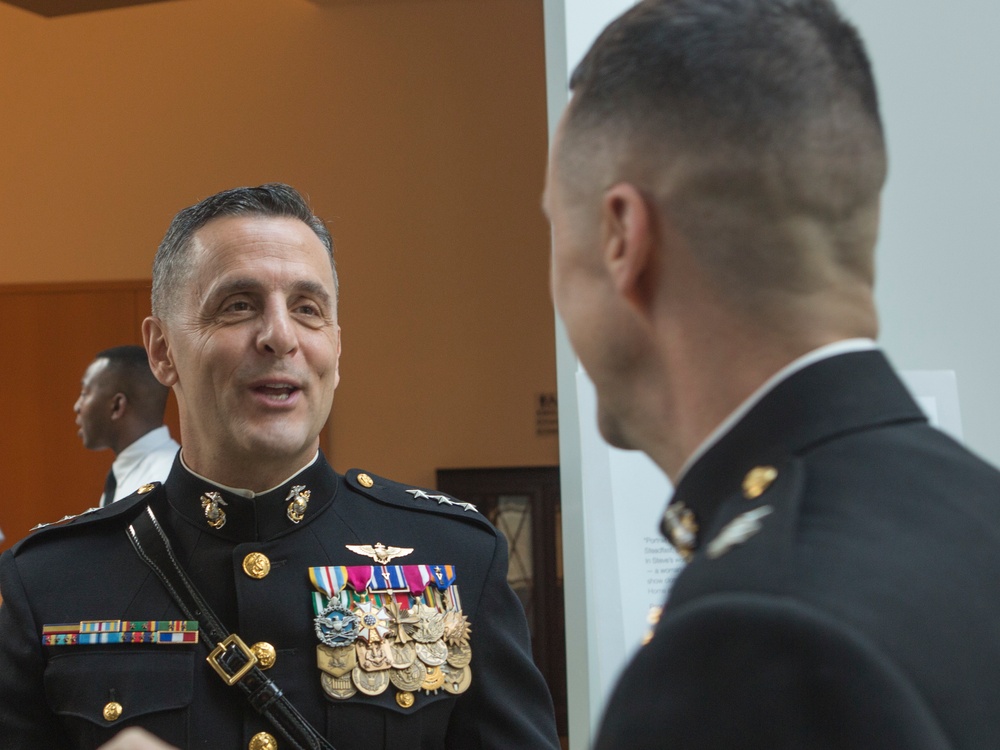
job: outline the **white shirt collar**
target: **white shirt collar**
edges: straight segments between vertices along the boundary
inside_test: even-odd
[[[122,478],[148,454],[159,449],[166,444],[172,442],[169,429],[165,424],[144,434],[118,453],[113,462],[112,468],[117,478]]]
[[[874,340],[866,338],[852,338],[838,341],[815,349],[796,359],[771,376],[717,426],[685,461],[674,484],[678,484],[691,466],[713,446],[741,420],[759,401],[779,384],[795,373],[819,361],[846,353],[873,350],[878,348]]]
[[[183,450],[181,452],[181,462],[185,469],[192,475],[232,493],[250,499],[252,499],[259,495],[265,494],[274,490],[288,482],[300,473],[314,464],[317,460],[319,456],[319,450],[307,464],[294,472],[287,478],[273,487],[260,492],[255,492],[248,489],[230,487],[199,474],[191,469],[184,461]]]

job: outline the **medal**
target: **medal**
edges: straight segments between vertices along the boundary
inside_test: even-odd
[[[467,642],[454,645],[447,646],[448,653],[446,661],[449,665],[459,668],[470,665],[472,654],[471,646]]]
[[[323,688],[327,695],[334,699],[343,700],[350,698],[358,692],[352,683],[351,677],[347,675],[336,678],[324,672],[321,676],[321,683]]]
[[[390,659],[391,664],[394,669],[405,669],[417,661],[417,655],[413,642],[408,643],[390,642],[389,647],[391,656]]]
[[[422,603],[418,603],[408,611],[410,615],[416,617],[417,621],[412,634],[414,639],[421,643],[431,643],[440,639],[444,632],[444,614],[433,607]]]
[[[355,643],[357,650],[357,666],[366,671],[373,671],[386,670],[392,668],[391,659],[391,651],[388,643],[384,641],[380,641],[368,644],[359,641]]]
[[[317,646],[317,666],[324,672],[334,677],[342,677],[348,674],[357,664],[357,652],[354,645],[332,647],[321,644]]]
[[[437,641],[429,644],[421,643],[417,643],[415,649],[419,659],[429,666],[435,667],[445,663],[448,653],[448,647],[441,641]]]
[[[349,645],[357,639],[359,632],[359,618],[334,600],[314,620],[316,634],[320,641],[327,646],[335,647]]]
[[[389,684],[389,674],[385,671],[366,672],[357,666],[351,673],[351,678],[358,690],[370,696],[375,696],[383,693]]]
[[[457,695],[466,691],[471,683],[471,669],[467,666],[456,668],[444,663],[440,668],[444,677],[443,688],[446,692]]]
[[[389,672],[389,678],[393,685],[400,690],[406,692],[410,692],[419,690],[427,676],[427,669],[420,661],[416,661],[405,669],[394,669]]]
[[[444,626],[443,635],[445,641],[450,645],[455,645],[468,641],[471,630],[466,616],[459,611],[449,611],[444,615],[443,622]]]
[[[369,600],[355,606],[354,612],[359,621],[358,636],[369,643],[379,642],[390,633],[389,623],[390,617],[384,607],[378,607]]]
[[[435,692],[443,686],[445,680],[444,675],[440,668],[435,666],[428,669],[426,677],[421,685],[422,689],[429,692]]]

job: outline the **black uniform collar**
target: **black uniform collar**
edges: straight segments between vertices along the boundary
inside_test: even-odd
[[[897,376],[881,351],[874,350],[843,354],[822,360],[795,373],[768,393],[717,443],[691,466],[679,483],[668,508],[668,516],[682,510],[690,510],[699,529],[708,529],[720,504],[727,498],[740,491],[744,479],[754,467],[779,466],[790,456],[798,454],[818,444],[841,435],[881,425],[926,420],[925,416]],[[671,540],[670,524],[665,517],[663,532]]]
[[[282,535],[309,523],[332,503],[338,486],[337,476],[321,453],[312,464],[273,490],[247,498],[195,475],[186,468],[178,455],[165,484],[168,500],[173,509],[196,528],[234,542],[265,541]],[[219,507],[225,514],[225,524],[215,529],[208,523],[201,498],[208,492],[218,493],[225,504],[220,503]],[[292,488],[302,484],[310,494],[302,520],[297,524],[292,521],[288,513]]]

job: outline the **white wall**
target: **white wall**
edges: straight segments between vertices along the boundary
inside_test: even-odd
[[[904,4],[887,0],[840,0],[843,11],[859,28],[873,60],[888,140],[890,169],[877,254],[877,296],[882,322],[881,342],[900,369],[956,370],[965,443],[992,462],[1000,464],[1000,348],[1000,260],[995,212],[1000,208],[1000,102],[1000,56],[996,52],[996,37],[1000,29],[1000,4],[992,0],[916,0]]]

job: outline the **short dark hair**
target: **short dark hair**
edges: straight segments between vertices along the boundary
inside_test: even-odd
[[[563,149],[557,157],[570,185],[583,182],[573,173],[582,155],[593,151],[595,138],[612,143],[642,169],[662,172],[679,155],[693,157],[705,167],[687,187],[685,210],[677,212],[681,229],[696,241],[702,260],[720,277],[779,276],[782,284],[805,285],[806,271],[791,257],[762,256],[766,240],[753,247],[753,238],[742,237],[737,214],[757,218],[788,208],[837,229],[837,260],[866,278],[871,275],[874,229],[869,229],[886,172],[884,137],[870,62],[856,29],[843,18],[830,0],[644,0],[622,15],[603,32],[571,76],[573,95],[563,124]],[[718,209],[732,209],[731,224],[719,220]],[[781,262],[783,274],[768,274],[768,267]]]
[[[340,292],[333,255],[333,241],[325,223],[313,213],[305,198],[293,188],[281,183],[269,183],[255,187],[238,187],[220,192],[178,212],[172,221],[157,251],[153,264],[152,309],[154,315],[161,316],[169,309],[171,298],[188,271],[185,261],[194,233],[213,219],[232,216],[257,216],[299,219],[312,229],[329,254],[336,292]]]
[[[132,407],[140,414],[150,419],[162,420],[169,391],[168,387],[161,384],[154,375],[150,367],[146,350],[140,345],[123,345],[109,348],[97,353],[95,360],[105,359],[109,362],[106,370],[109,386],[116,392],[124,393]]]

